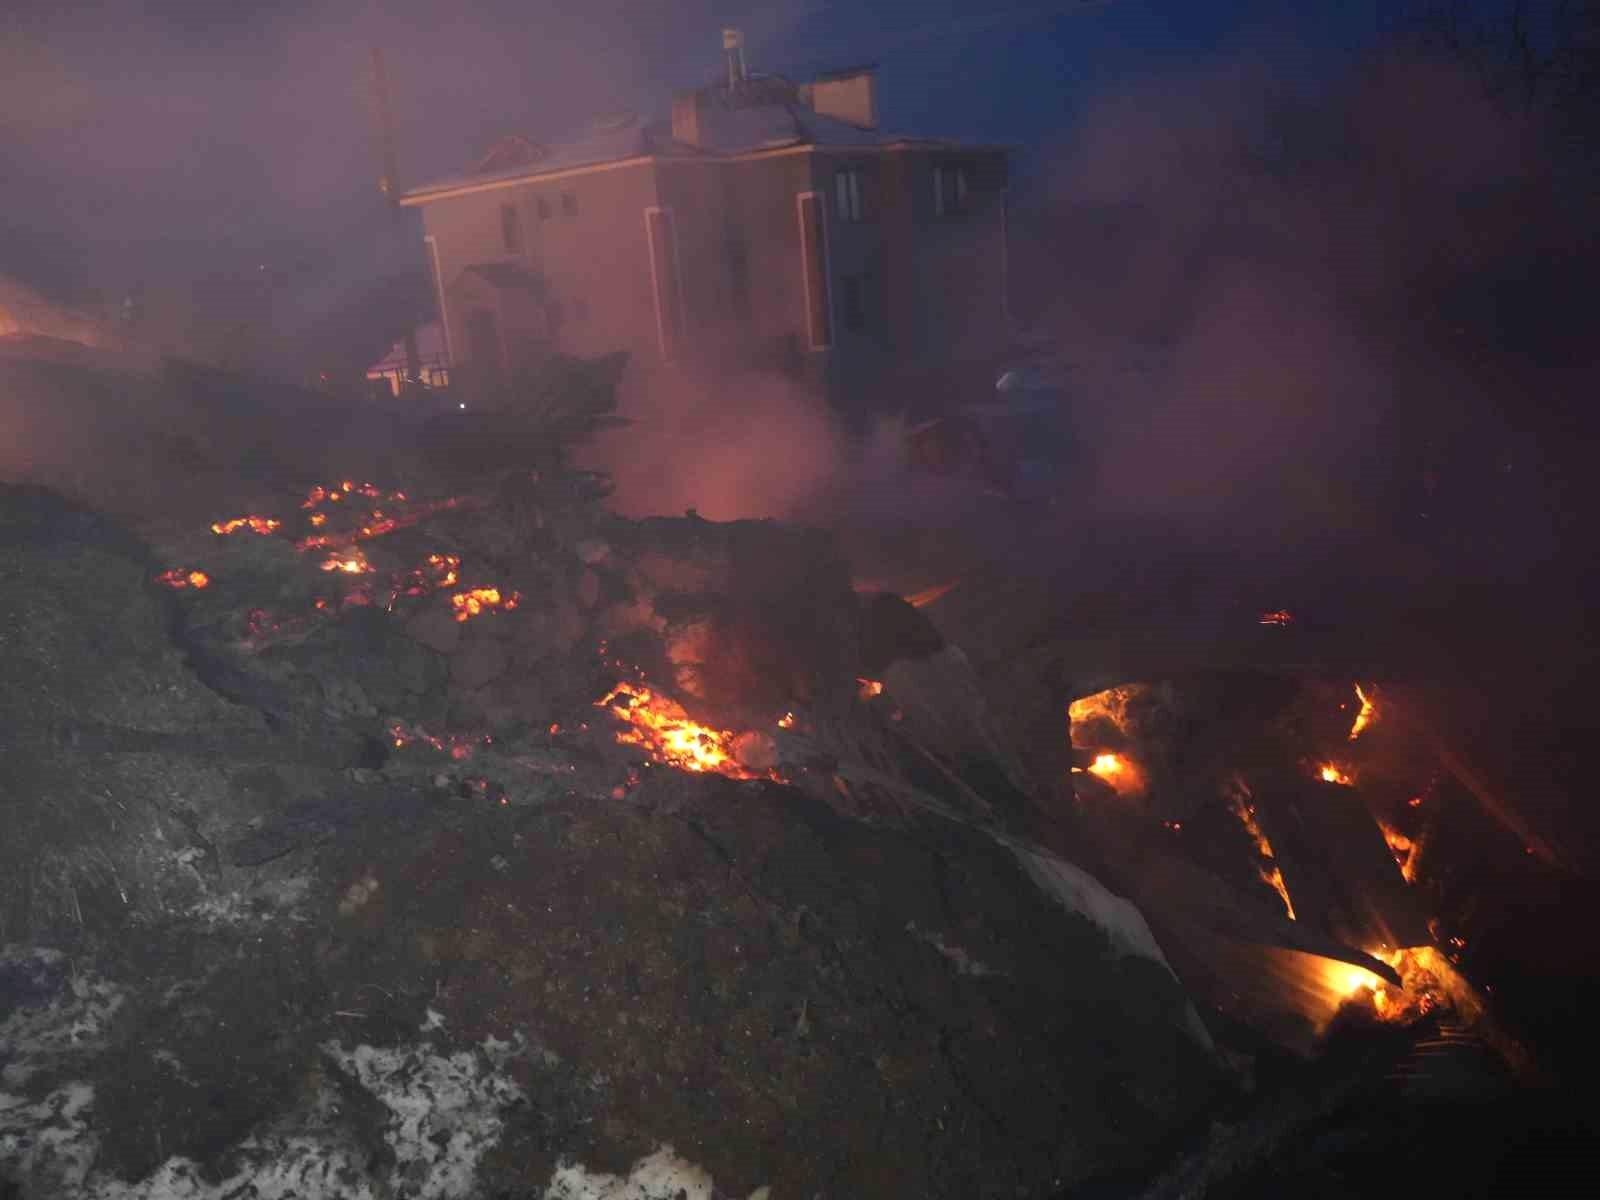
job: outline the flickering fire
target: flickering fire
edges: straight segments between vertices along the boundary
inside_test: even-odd
[[[1069,721],[1072,727],[1087,726],[1097,720],[1107,721],[1120,734],[1127,733],[1127,707],[1144,693],[1143,685],[1131,684],[1111,688],[1072,701],[1068,709]]]
[[[1227,792],[1231,809],[1253,841],[1260,860],[1256,865],[1259,877],[1277,892],[1284,906],[1286,915],[1291,921],[1297,919],[1290,895],[1270,842],[1257,821],[1250,791],[1241,779],[1234,779]]]
[[[607,708],[628,726],[616,734],[619,744],[640,746],[657,762],[689,771],[718,773],[736,779],[752,779],[762,777],[744,768],[732,754],[733,733],[713,729],[690,720],[682,705],[641,685],[621,682],[595,705]]]
[[[519,592],[514,591],[504,595],[495,587],[479,587],[456,593],[450,597],[456,621],[464,622],[489,610],[514,611],[520,604],[521,596]]]
[[[864,702],[883,694],[884,690],[884,685],[882,681],[863,678],[858,678],[858,698]]]
[[[280,520],[254,515],[247,515],[211,524],[211,530],[219,536],[227,536],[244,529],[262,536],[271,534],[281,527]]]
[[[1322,781],[1346,786],[1353,786],[1353,779],[1343,768],[1329,761],[1320,765],[1318,772]]]
[[[1473,1022],[1484,1016],[1485,1004],[1475,989],[1436,946],[1426,945],[1399,949],[1383,947],[1366,951],[1396,970],[1402,980],[1399,987],[1360,967],[1332,960],[1320,960],[1324,984],[1335,994],[1337,1004],[1358,1003],[1369,1005],[1376,1016],[1387,1023],[1409,1023],[1439,1008],[1450,1008],[1464,1021]]]
[[[1375,721],[1378,714],[1373,696],[1369,696],[1359,684],[1355,684],[1355,694],[1360,704],[1360,708],[1349,731],[1348,740],[1354,742]]]
[[[162,573],[156,577],[156,581],[167,587],[177,590],[188,589],[200,590],[206,588],[211,582],[210,578],[204,571],[196,570],[171,569]]]
[[[371,573],[373,569],[370,563],[358,549],[342,554],[331,555],[319,565],[324,572],[338,572],[346,574],[364,574]]]
[[[399,594],[416,597],[428,594],[436,590],[456,585],[459,581],[460,556],[436,553],[429,555],[423,566],[406,571],[396,580],[395,589]]]
[[[1292,613],[1283,609],[1264,611],[1258,619],[1258,623],[1263,626],[1276,627],[1286,627],[1293,624],[1295,619]]]
[[[1414,883],[1416,872],[1416,861],[1421,849],[1420,841],[1401,832],[1393,826],[1379,821],[1379,827],[1406,883]]]

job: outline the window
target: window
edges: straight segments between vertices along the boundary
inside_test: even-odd
[[[562,211],[564,216],[573,216],[577,215],[578,209],[577,200],[575,194],[570,192],[564,192],[561,196],[561,201]]]
[[[851,332],[860,333],[866,331],[866,280],[861,274],[843,276],[843,290],[844,326]]]
[[[549,197],[541,194],[537,199],[536,205],[538,218],[542,221],[552,218],[552,210]]]
[[[750,276],[748,251],[742,239],[737,234],[730,234],[725,244],[725,249],[729,280],[729,304],[733,315],[742,317],[750,314]]]
[[[503,204],[500,208],[501,230],[504,250],[508,253],[519,253],[522,245],[520,214],[514,204]]]
[[[967,211],[970,186],[970,170],[965,164],[940,164],[933,167],[934,214],[938,217],[947,217],[959,215]]]
[[[863,171],[855,166],[838,170],[835,174],[835,206],[837,219],[843,222],[859,222],[864,219],[863,196]]]

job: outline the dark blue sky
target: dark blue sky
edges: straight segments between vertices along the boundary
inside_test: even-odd
[[[0,266],[47,286],[118,290],[134,275],[163,271],[230,270],[249,257],[306,258],[330,284],[374,272],[386,256],[364,79],[369,44],[379,38],[389,54],[405,183],[457,170],[498,133],[515,129],[548,139],[599,112],[628,108],[663,113],[672,89],[712,78],[720,68],[720,27],[743,27],[752,68],[787,72],[872,60],[880,63],[884,124],[900,130],[1013,143],[1029,154],[1070,133],[1075,111],[1099,92],[1134,81],[1145,84],[1239,55],[1267,60],[1288,78],[1309,78],[1343,60],[1374,35],[1381,0],[1301,4],[1263,0],[795,0],[777,4],[716,0],[281,0],[239,6],[210,0],[110,0],[62,5],[55,0],[11,0],[0,34],[0,147],[7,162],[5,214],[0,215]]]

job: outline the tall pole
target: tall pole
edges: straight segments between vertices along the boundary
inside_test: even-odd
[[[379,127],[380,167],[379,190],[388,202],[392,219],[397,229],[404,230],[405,218],[400,203],[396,146],[385,64],[381,47],[375,44],[371,47],[371,65],[375,107]],[[413,384],[420,380],[420,358],[415,329],[408,319],[404,335],[407,382]]]

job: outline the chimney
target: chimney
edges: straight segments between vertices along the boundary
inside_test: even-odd
[[[876,96],[876,63],[821,75],[800,88],[800,99],[818,114],[833,118],[864,130],[875,130],[878,126],[878,112]]]
[[[723,49],[727,58],[728,72],[728,82],[730,91],[748,78],[744,56],[744,42],[742,31],[732,28],[722,29]]]

